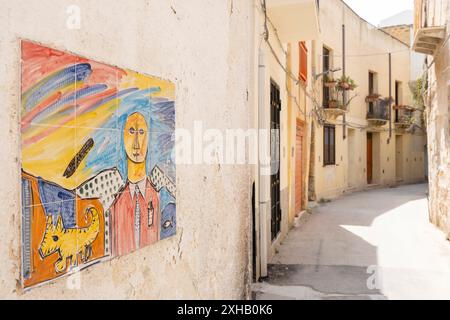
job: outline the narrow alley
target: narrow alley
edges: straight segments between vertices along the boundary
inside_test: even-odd
[[[318,206],[312,210],[307,222],[291,230],[268,267],[269,276],[265,281],[253,285],[253,294],[255,299],[450,299],[450,244],[443,240],[443,234],[429,222],[427,204],[427,184],[417,184],[383,189],[377,189],[355,193]]]

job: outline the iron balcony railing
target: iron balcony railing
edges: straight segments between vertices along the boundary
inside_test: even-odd
[[[412,110],[408,108],[404,107],[399,106],[401,107],[395,107],[395,123],[406,124],[412,123],[411,122],[413,118],[413,110]]]
[[[377,100],[372,102],[368,102],[368,106],[367,119],[370,120],[389,120],[389,99],[379,99]]]

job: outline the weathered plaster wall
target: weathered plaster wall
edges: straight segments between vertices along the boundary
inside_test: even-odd
[[[24,293],[20,293],[20,150],[19,113],[20,91],[20,38],[28,39],[104,62],[171,80],[176,86],[176,118],[177,128],[193,129],[195,120],[203,121],[203,128],[248,128],[251,120],[248,99],[250,77],[248,49],[252,11],[249,3],[244,1],[164,0],[107,1],[103,0],[65,1],[48,0],[30,1],[12,1],[0,0],[0,100],[3,108],[0,117],[3,134],[0,138],[2,170],[0,170],[0,193],[3,199],[0,205],[0,217],[3,222],[0,227],[0,298],[48,299],[83,298],[247,298],[249,291],[249,266],[251,194],[251,170],[247,166],[197,165],[177,165],[177,235],[129,255],[80,271],[80,289],[69,289],[66,277]],[[66,26],[68,5],[79,5],[81,12],[81,29],[70,30]]]
[[[446,24],[447,26],[445,39],[448,40],[443,45],[434,58],[435,63],[430,69],[428,73],[429,87],[427,112],[428,130],[429,181],[429,206],[430,220],[445,232],[446,236],[450,239],[450,66],[450,43],[448,39],[450,32],[449,28],[450,22],[450,5],[448,1],[430,1],[429,14],[427,18],[429,25],[437,26]],[[432,63],[434,57],[429,57],[428,64]]]
[[[366,136],[367,132],[376,132],[378,144],[374,147],[374,152],[378,149],[377,161],[374,161],[374,183],[382,185],[388,185],[397,183],[395,169],[395,127],[392,123],[392,136],[389,145],[387,141],[389,137],[388,124],[381,127],[369,127],[366,119],[367,107],[365,99],[368,94],[368,71],[377,72],[376,91],[384,97],[389,97],[389,65],[387,52],[392,52],[392,97],[395,92],[395,81],[400,81],[402,85],[403,104],[411,105],[411,95],[408,85],[410,78],[410,54],[409,47],[386,33],[367,23],[358,16],[340,0],[329,0],[326,5],[320,7],[320,16],[322,35],[317,45],[317,51],[318,71],[322,72],[322,45],[332,49],[332,68],[342,68],[342,37],[341,32],[342,24],[346,25],[346,74],[356,81],[358,86],[354,92],[358,95],[351,103],[346,117],[347,129],[354,129],[354,145],[349,147],[348,131],[346,134],[347,138],[343,139],[342,117],[338,117],[334,122],[336,126],[336,165],[328,166],[323,166],[323,126],[316,126],[315,131],[315,162],[315,188],[318,201],[322,198],[333,198],[345,192],[361,189],[367,186],[367,161]],[[401,183],[412,183],[424,180],[424,135],[401,134],[404,138],[403,149],[403,166],[404,170]],[[339,78],[342,72],[336,72],[333,77]]]

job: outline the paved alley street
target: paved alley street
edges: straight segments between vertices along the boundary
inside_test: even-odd
[[[445,235],[429,222],[427,210],[427,184],[419,184],[383,189],[376,189],[352,194],[315,207],[306,223],[292,229],[280,247],[279,251],[269,265],[269,277],[265,281],[254,284],[253,293],[255,299],[450,299],[450,242],[445,240]]]

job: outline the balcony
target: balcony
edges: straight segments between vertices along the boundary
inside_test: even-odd
[[[426,5],[426,1],[422,0],[415,0],[415,7],[414,30],[414,35],[413,50],[417,52],[429,55],[434,55],[436,51],[443,41],[445,37],[445,26],[430,26],[427,20],[427,10],[430,10]]]
[[[381,126],[386,124],[389,120],[389,98],[385,98],[383,99],[379,97],[379,95],[370,95],[365,99],[368,104],[368,110],[366,118],[369,123],[369,125],[374,126]],[[375,100],[375,96],[378,96],[376,99]]]
[[[350,94],[357,86],[353,79],[347,76],[343,76],[337,80],[330,76],[324,76],[323,80],[323,88],[322,86],[323,94],[323,109],[327,118],[334,119],[345,114],[348,110],[351,102],[358,94]]]
[[[323,109],[327,118],[330,119],[335,119],[338,117],[343,115],[348,111],[346,106],[344,106],[342,102],[338,100],[332,99],[325,105]]]
[[[414,116],[413,114],[415,110],[414,108],[409,106],[403,105],[394,106],[395,116],[395,127],[398,132],[404,132],[414,124]]]
[[[320,33],[317,0],[266,0],[268,16],[276,28],[281,41],[284,43],[312,40],[318,38]]]

